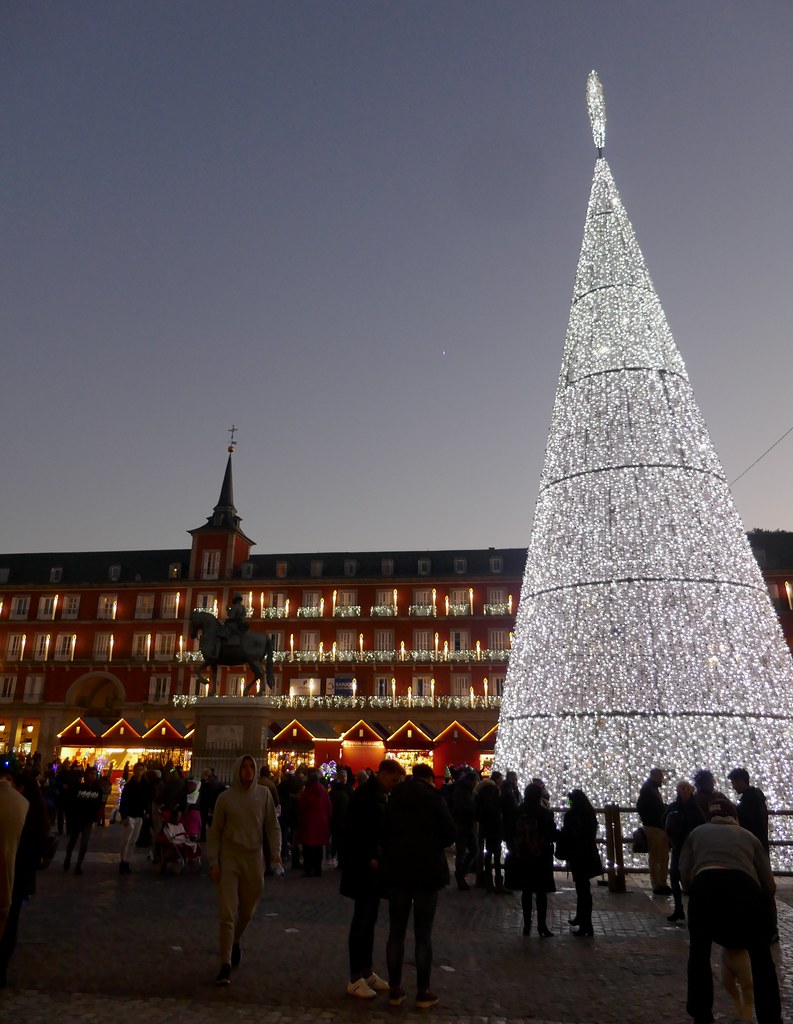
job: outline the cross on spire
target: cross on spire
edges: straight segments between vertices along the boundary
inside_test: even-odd
[[[232,427],[227,431],[230,435],[230,443],[228,447],[228,453],[233,453],[236,449],[235,434],[239,431],[235,424],[232,424]]]

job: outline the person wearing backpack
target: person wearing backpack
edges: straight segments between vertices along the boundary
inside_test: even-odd
[[[520,888],[523,913],[523,936],[531,934],[533,896],[537,906],[537,930],[540,938],[552,937],[554,933],[547,928],[547,893],[556,891],[553,870],[553,845],[557,830],[553,814],[543,803],[543,786],[531,782],[525,789],[524,800],[517,813],[512,849],[508,859],[507,885],[511,888]]]

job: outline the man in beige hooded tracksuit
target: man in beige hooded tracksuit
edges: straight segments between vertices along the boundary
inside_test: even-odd
[[[262,836],[265,829],[273,855],[273,864],[280,864],[281,834],[272,797],[267,788],[256,784],[257,772],[256,761],[249,755],[243,755],[235,764],[230,788],[221,793],[216,802],[212,825],[207,838],[207,853],[212,881],[219,883],[219,938],[221,965],[216,984],[229,985],[232,967],[237,967],[241,960],[240,939],[260,900],[263,884],[263,865]]]

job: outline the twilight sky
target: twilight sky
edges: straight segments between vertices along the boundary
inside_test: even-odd
[[[187,547],[185,530],[202,525],[218,498],[231,423],[240,428],[234,464],[236,505],[258,552],[518,546],[528,544],[595,156],[585,106],[586,75],[597,68],[609,112],[605,151],[719,455],[731,481],[793,424],[791,323],[793,115],[793,5],[787,0],[399,0],[276,0],[107,3],[6,0],[0,12],[0,178],[2,182],[0,552]],[[732,490],[746,527],[793,529],[793,433]]]

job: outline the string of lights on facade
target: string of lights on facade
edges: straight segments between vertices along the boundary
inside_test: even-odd
[[[597,155],[561,368],[501,706],[496,765],[517,770],[523,781],[541,775],[557,801],[572,787],[582,787],[597,804],[612,801],[632,804],[650,766],[661,765],[672,781],[707,766],[724,782],[731,767],[745,766],[776,808],[789,807],[793,729],[793,663],[687,375],[605,157],[605,107],[599,81],[594,71],[587,82],[587,98]]]

